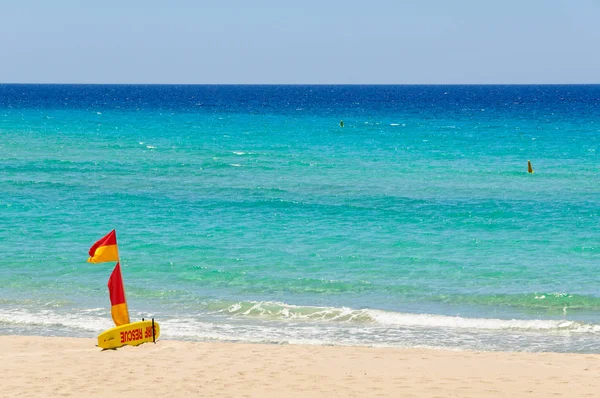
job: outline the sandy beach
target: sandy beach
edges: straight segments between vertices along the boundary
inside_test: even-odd
[[[319,346],[239,344],[235,343],[204,343],[173,341],[161,341],[136,347],[127,346],[116,350],[102,351],[96,347],[93,339],[12,336],[0,336],[0,373],[2,377],[1,397],[40,397],[44,396],[105,397],[138,396],[143,395],[245,397],[319,396],[360,397],[370,396],[419,397],[575,397],[596,396],[600,390],[600,355],[447,351],[438,350]]]

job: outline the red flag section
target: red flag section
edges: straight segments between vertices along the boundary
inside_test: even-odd
[[[113,320],[116,326],[124,325],[130,323],[127,305],[125,295],[125,291],[121,273],[120,264],[117,263],[108,281],[108,287],[111,304],[111,312]]]

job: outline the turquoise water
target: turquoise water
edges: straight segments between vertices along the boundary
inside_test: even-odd
[[[0,86],[0,333],[91,337],[112,326],[106,283],[114,264],[87,264],[88,247],[111,230],[116,228],[131,318],[157,317],[164,338],[175,339],[532,351],[600,352],[600,209],[599,182],[600,86]],[[536,173],[526,173],[529,158]]]

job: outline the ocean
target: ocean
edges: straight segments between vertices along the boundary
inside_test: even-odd
[[[538,351],[600,353],[600,85],[419,86],[61,85],[0,85],[0,334],[94,337],[112,326],[107,281],[115,263],[87,264],[89,246],[115,228],[131,319],[154,317],[160,324],[163,339],[392,347],[425,347],[464,350]],[[529,159],[535,172],[526,172]]]

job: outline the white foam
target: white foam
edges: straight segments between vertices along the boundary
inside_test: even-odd
[[[23,309],[12,309],[4,311],[0,314],[0,323],[14,324],[26,326],[28,325],[53,326],[60,326],[91,331],[103,330],[111,327],[111,319],[107,316],[100,316],[92,314],[106,313],[106,309],[89,309],[73,313],[61,313],[50,310],[43,309],[38,311],[31,311]]]
[[[470,318],[429,314],[404,313],[370,309],[356,309],[345,307],[298,306],[280,302],[258,301],[215,303],[222,308],[209,313],[202,310],[195,314],[180,315],[154,314],[160,323],[163,339],[239,341],[261,343],[372,346],[460,348],[481,349],[518,347],[529,350],[542,350],[554,347],[554,338],[583,339],[578,341],[594,341],[600,333],[600,325],[586,324],[565,320]],[[107,308],[73,309],[7,309],[0,314],[0,326],[6,325],[34,329],[41,333],[67,329],[73,330],[72,335],[89,335],[114,327]],[[132,319],[150,314],[132,313]],[[533,340],[526,336],[535,333]]]
[[[582,325],[572,321],[552,320],[521,320],[513,319],[509,320],[489,318],[467,318],[428,314],[418,314],[396,313],[374,310],[368,310],[369,315],[378,323],[384,325],[435,327],[441,328],[450,327],[454,328],[475,329],[500,330],[506,329],[521,330],[562,330],[566,329],[573,330]]]

